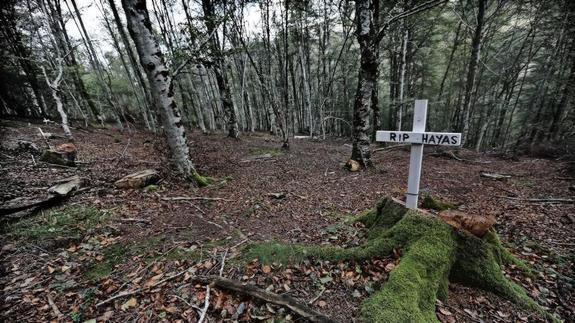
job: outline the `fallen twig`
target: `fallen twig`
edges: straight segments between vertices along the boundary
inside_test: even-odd
[[[123,218],[125,219],[120,219],[121,222],[131,222],[142,223],[151,224],[151,220],[147,219],[139,218]]]
[[[206,288],[205,300],[203,309],[202,309],[198,323],[202,323],[204,320],[209,306],[210,292],[210,287],[209,284]]]
[[[226,249],[224,255],[222,257],[221,265],[219,273],[220,278],[223,274],[224,267],[225,265],[225,261],[228,251],[228,249]]]
[[[557,198],[523,198],[504,196],[498,196],[498,197],[512,200],[529,202],[532,203],[544,203],[571,204],[575,203],[575,199]]]
[[[222,201],[228,201],[230,202],[234,200],[232,200],[223,198],[213,197],[193,197],[181,196],[179,197],[162,197],[161,200],[168,201],[173,201],[192,200],[200,200],[217,201],[221,200]]]
[[[49,293],[48,291],[47,298],[48,302],[52,309],[55,315],[59,318],[60,318],[64,315],[62,313],[54,302]]]
[[[328,288],[323,287],[319,294],[307,303],[310,305],[311,305],[321,297],[326,290]]]
[[[381,148],[375,149],[371,152],[375,153],[375,152],[391,150],[404,147],[410,146],[412,144],[398,144],[400,145],[395,145]]]

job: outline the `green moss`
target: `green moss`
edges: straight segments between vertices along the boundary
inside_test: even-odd
[[[447,284],[446,284],[454,253],[456,247],[450,230],[442,230],[439,235],[426,235],[411,245],[407,253],[401,258],[401,262],[392,273],[382,289],[375,293],[363,302],[361,306],[361,314],[365,322],[433,322],[437,321],[435,313],[435,302],[438,297],[445,297]]]
[[[194,172],[192,176],[192,178],[198,186],[199,187],[205,187],[209,185],[214,182],[214,179],[210,177],[201,176],[199,173],[195,172]]]
[[[480,239],[472,235],[462,232],[457,237],[458,249],[455,263],[451,271],[450,278],[452,280],[461,282],[466,285],[482,289],[493,293],[511,301],[527,309],[537,311],[551,321],[558,321],[555,317],[550,314],[542,307],[529,297],[523,288],[505,277],[500,266],[505,263],[512,264],[521,264],[522,262],[510,254],[501,244],[497,235],[493,232],[488,233],[487,238]],[[522,265],[529,270],[524,264]]]
[[[268,154],[274,157],[280,156],[284,154],[284,151],[280,150],[282,149],[272,148],[256,148],[250,150],[250,155],[255,156],[265,155]]]
[[[109,217],[109,213],[88,207],[74,206],[76,207],[67,207],[43,213],[31,218],[25,219],[9,227],[8,233],[16,238],[21,238],[29,240],[41,240],[52,239],[60,237],[75,238],[80,238],[85,231],[98,227],[104,224]]]
[[[158,185],[150,184],[152,185],[148,185],[143,188],[143,192],[147,193],[151,193],[156,191],[160,188],[159,187]]]
[[[361,310],[362,319],[367,322],[437,322],[435,311],[435,299],[447,299],[449,279],[494,293],[527,308],[541,313],[551,320],[556,320],[526,294],[525,290],[505,277],[500,266],[502,264],[513,264],[527,268],[522,262],[511,255],[502,245],[495,231],[487,233],[482,239],[464,232],[455,232],[452,227],[437,218],[407,209],[390,199],[385,199],[379,203],[375,209],[364,213],[355,220],[364,223],[369,230],[368,239],[360,246],[346,249],[333,246],[317,246],[287,245],[275,242],[252,245],[246,248],[246,254],[249,259],[257,258],[264,263],[277,262],[283,263],[298,262],[310,256],[325,260],[364,260],[376,256],[387,256],[396,248],[403,253],[400,263],[391,274],[381,290],[377,291],[362,303]]]
[[[108,276],[112,273],[116,265],[121,263],[129,257],[129,249],[126,247],[119,244],[114,244],[104,249],[103,261],[95,263],[88,269],[85,275],[86,278],[94,281],[99,280]]]
[[[438,211],[442,211],[451,209],[455,209],[456,207],[455,205],[449,202],[440,199],[434,198],[429,195],[426,195],[422,203],[422,208],[435,210]]]

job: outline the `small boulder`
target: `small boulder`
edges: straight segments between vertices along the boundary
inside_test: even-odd
[[[465,213],[457,211],[444,211],[439,214],[439,217],[448,224],[452,226],[457,229],[462,229],[469,232],[474,235],[478,237],[483,237],[488,230],[496,223],[496,218],[489,216],[475,216],[469,215]]]
[[[145,187],[149,185],[157,183],[160,178],[159,172],[151,169],[147,169],[128,175],[117,181],[116,181],[114,185],[119,188],[140,188]]]

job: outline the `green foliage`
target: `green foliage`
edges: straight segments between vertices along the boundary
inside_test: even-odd
[[[90,269],[86,272],[85,276],[87,279],[96,281],[106,277],[111,273],[116,265],[122,263],[129,255],[129,249],[125,246],[119,244],[115,244],[105,248],[103,253],[104,259],[100,262],[93,264]]]
[[[284,154],[284,151],[280,149],[276,148],[255,148],[250,150],[250,155],[255,156],[259,156],[268,154],[272,156],[272,157],[276,157],[280,156]]]
[[[148,185],[143,188],[143,191],[146,193],[151,193],[156,191],[160,188],[159,187],[158,185],[150,184],[152,185]]]
[[[58,238],[67,238],[78,239],[82,237],[85,231],[97,228],[103,225],[109,217],[109,213],[89,207],[73,206],[75,207],[67,207],[43,213],[31,218],[25,219],[13,225],[9,229],[9,234],[16,236],[14,237],[30,240],[42,240]]]

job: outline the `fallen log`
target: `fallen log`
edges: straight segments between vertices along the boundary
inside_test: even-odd
[[[85,179],[78,176],[74,176],[56,181],[54,185],[48,189],[48,193],[47,195],[32,199],[28,199],[21,197],[11,200],[0,206],[0,216],[3,216],[15,213],[32,208],[40,209],[41,208],[45,208],[56,204],[70,197],[73,193],[81,188],[85,183]]]

